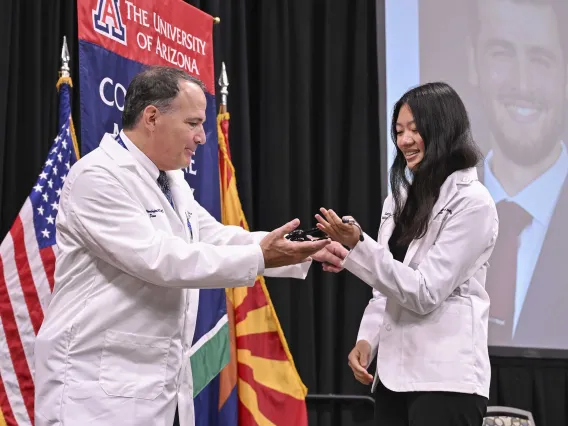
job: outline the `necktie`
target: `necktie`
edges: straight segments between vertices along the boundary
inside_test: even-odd
[[[157,180],[158,185],[166,197],[172,207],[173,209],[174,207],[173,197],[172,195],[169,183],[169,179],[164,171],[160,171],[159,176]]]
[[[499,228],[499,234],[490,261],[490,267],[487,274],[486,287],[490,300],[489,345],[506,346],[512,341],[517,275],[517,259],[521,233],[532,219],[531,215],[516,203],[508,201],[502,201],[497,204],[497,210],[500,221]]]

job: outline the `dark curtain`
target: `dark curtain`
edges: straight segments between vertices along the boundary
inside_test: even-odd
[[[335,209],[340,214],[353,214],[370,234],[376,234],[382,201],[381,178],[386,172],[379,167],[382,161],[379,145],[379,120],[375,1],[278,0],[274,1],[251,0],[235,2],[216,0],[194,0],[189,3],[222,20],[214,29],[216,76],[220,71],[221,60],[226,63],[229,80],[230,143],[236,170],[239,191],[248,221],[254,230],[272,229],[295,217],[301,218],[303,228],[314,226],[313,216],[321,205]],[[35,181],[57,129],[57,95],[55,87],[63,35],[67,35],[71,55],[72,78],[78,88],[76,0],[4,0],[0,29],[0,226],[2,236],[6,234]],[[268,287],[299,372],[311,394],[345,394],[368,395],[369,390],[355,382],[345,359],[354,344],[361,315],[371,294],[368,287],[347,273],[333,275],[321,273],[315,266],[306,281],[268,279]],[[515,406],[533,411],[538,425],[568,425],[568,361],[494,358],[491,403]],[[309,400],[310,425],[371,425],[372,405],[358,402],[339,404]],[[79,128],[78,89],[73,95],[75,124]]]
[[[76,7],[74,2],[66,0],[3,0],[0,18],[0,195],[0,234],[2,239],[9,230],[22,205],[36,181],[56,133],[58,114],[57,84],[63,36],[66,36],[72,59],[72,76],[77,84],[77,42]],[[79,101],[74,99],[73,108],[74,121],[78,125]]]

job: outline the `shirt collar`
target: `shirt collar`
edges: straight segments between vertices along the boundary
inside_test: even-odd
[[[512,197],[508,195],[492,172],[490,164],[493,152],[488,154],[484,163],[484,183],[496,203],[504,200],[508,200],[516,203],[522,207],[536,220],[542,225],[547,226],[551,217],[568,171],[568,156],[564,142],[561,145],[561,153],[555,164],[521,191]]]
[[[150,175],[154,181],[157,181],[160,172],[156,165],[128,138],[121,129],[120,136],[129,151],[135,159]]]

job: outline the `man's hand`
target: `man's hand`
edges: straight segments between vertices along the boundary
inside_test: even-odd
[[[368,367],[369,361],[371,354],[371,346],[369,342],[365,340],[358,341],[348,357],[348,365],[353,371],[355,378],[361,383],[367,385],[373,383],[373,376],[369,374],[366,368]]]
[[[346,248],[344,248],[339,242],[332,242],[324,248],[313,255],[312,254],[312,259],[318,262],[322,263],[323,270],[327,272],[333,272],[337,273],[343,270],[342,262],[345,258],[349,252]]]
[[[297,218],[274,230],[267,235],[261,240],[260,245],[264,256],[265,268],[273,268],[295,264],[311,260],[311,256],[325,248],[331,241],[327,239],[326,240],[297,242],[290,241],[284,238],[286,234],[292,231],[299,226],[300,222]]]

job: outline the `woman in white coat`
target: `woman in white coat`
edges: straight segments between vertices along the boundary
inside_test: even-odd
[[[461,425],[481,426],[487,408],[490,380],[490,366],[487,345],[489,298],[485,290],[488,262],[498,234],[498,218],[494,202],[485,187],[479,182],[475,168],[481,157],[472,137],[467,112],[457,93],[445,83],[429,83],[408,91],[395,105],[391,128],[392,137],[398,151],[390,172],[391,192],[384,203],[377,242],[366,234],[351,216],[341,218],[333,211],[322,208],[318,226],[333,238],[351,249],[343,266],[373,288],[373,296],[364,313],[355,347],[349,356],[349,364],[358,380],[368,385],[374,379],[365,369],[377,355],[377,370],[373,385],[375,395],[377,424],[382,426]]]

